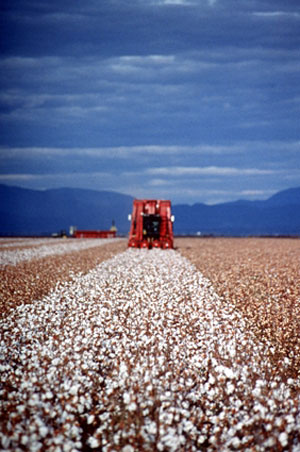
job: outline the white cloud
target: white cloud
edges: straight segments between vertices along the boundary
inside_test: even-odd
[[[270,18],[286,17],[299,18],[300,18],[300,13],[296,12],[282,11],[273,11],[261,12],[257,11],[252,13],[254,16]]]
[[[4,182],[9,182],[42,181],[48,182],[51,181],[60,184],[67,181],[72,180],[77,181],[81,178],[84,178],[85,181],[87,177],[90,178],[109,178],[112,176],[106,172],[74,172],[66,173],[37,174],[31,173],[18,173],[4,174],[0,174],[0,181]]]
[[[248,142],[239,142],[227,145],[213,145],[203,144],[187,146],[183,145],[147,145],[125,146],[105,147],[11,147],[4,146],[0,147],[0,160],[21,158],[68,157],[76,156],[80,157],[101,158],[113,159],[118,158],[122,159],[137,156],[141,157],[146,156],[176,156],[184,158],[188,155],[192,156],[203,155],[211,156],[238,155],[244,155],[261,149],[264,152],[284,152],[285,154],[294,155],[300,152],[300,141],[287,142],[281,141],[250,141]],[[195,173],[204,172],[209,173],[223,171],[216,166],[203,168],[198,168],[182,166],[178,166],[174,168],[152,168],[151,171],[168,172],[178,172]],[[232,174],[239,169],[228,167],[224,171]]]
[[[193,4],[193,2],[189,0],[159,0],[158,3],[158,5],[173,5],[188,6]],[[151,2],[154,4],[157,4],[157,2],[155,1]]]
[[[172,185],[172,182],[168,179],[153,179],[148,182],[149,187],[150,186],[155,187],[164,186],[168,186]]]
[[[264,197],[273,195],[275,192],[274,190],[264,189],[260,190],[241,190],[239,193],[240,196],[245,197]]]
[[[0,147],[0,159],[9,158],[14,158],[28,156],[28,157],[59,156],[84,156],[93,158],[104,157],[109,159],[118,157],[119,158],[127,158],[133,155],[150,155],[157,155],[210,154],[219,154],[234,153],[242,151],[239,145],[226,146],[218,145],[178,146],[180,145],[143,145],[139,146],[128,146],[84,148],[71,148],[49,147]]]
[[[240,176],[245,175],[249,176],[262,175],[270,175],[278,173],[281,173],[281,170],[275,170],[252,168],[245,168],[223,167],[210,166],[206,167],[190,167],[177,166],[173,167],[166,167],[150,168],[145,171],[148,174],[155,175],[178,176]]]

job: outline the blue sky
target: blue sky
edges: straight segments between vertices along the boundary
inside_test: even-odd
[[[139,197],[171,199],[175,203],[205,202],[210,204],[239,199],[265,199],[278,191],[300,185],[300,2],[296,0],[67,0],[40,1],[36,0],[1,0],[0,109],[0,183],[37,189],[67,186],[117,191]]]

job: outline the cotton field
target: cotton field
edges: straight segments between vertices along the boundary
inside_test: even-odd
[[[298,342],[293,341],[294,351],[269,334],[262,336],[255,315],[250,315],[251,297],[244,296],[247,309],[243,310],[237,301],[238,280],[232,290],[233,303],[222,291],[210,260],[199,262],[198,242],[179,242],[176,250],[144,250],[126,249],[126,242],[107,244],[113,251],[112,256],[89,265],[85,258],[86,268],[78,268],[68,255],[61,279],[50,279],[43,297],[35,299],[22,280],[18,264],[2,266],[3,298],[8,291],[7,281],[14,271],[18,274],[20,291],[12,278],[11,284],[18,302],[3,312],[1,323],[1,409],[2,449],[12,451],[186,451],[300,451],[300,380],[295,355]],[[73,259],[81,260],[82,253],[101,254],[101,247],[73,253]],[[209,280],[199,268],[202,264],[211,272]],[[216,275],[220,273],[220,263],[216,260]],[[64,263],[59,259],[56,269],[57,273]],[[300,330],[295,329],[294,334],[299,336]],[[25,269],[29,268],[33,261],[27,263]],[[255,311],[258,305],[254,296]],[[22,304],[21,295],[27,300]],[[299,317],[299,311],[292,311]]]

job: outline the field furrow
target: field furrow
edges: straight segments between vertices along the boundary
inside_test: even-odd
[[[211,281],[219,296],[234,306],[240,312],[250,328],[259,339],[267,345],[272,344],[273,351],[272,358],[273,366],[280,372],[283,360],[288,356],[290,361],[289,374],[295,377],[300,375],[300,240],[296,239],[258,238],[191,238],[189,239],[177,239],[176,243],[180,252],[195,264],[198,269]]]
[[[13,250],[0,250],[0,266],[11,265],[16,265],[20,262],[26,261],[30,261],[34,259],[40,259],[47,256],[56,255],[61,255],[75,251],[79,251],[99,246],[120,240],[113,237],[113,239],[87,239],[61,240],[57,239],[55,243],[52,242],[45,245],[41,241],[40,246],[33,246],[21,248],[19,247]]]
[[[281,374],[274,372],[270,358],[272,345],[260,342],[235,306],[216,294],[210,282],[185,258],[173,250],[134,250],[130,249],[102,263],[84,275],[78,274],[71,280],[61,283],[43,299],[20,305],[1,322],[2,422],[2,447],[6,450],[59,451],[154,451],[285,450],[298,451],[300,446],[299,380],[283,376],[290,365],[288,356],[283,360]]]
[[[59,281],[68,281],[75,274],[79,273],[84,274],[112,256],[125,250],[127,246],[126,240],[116,240],[111,242],[101,242],[101,246],[99,246],[78,251],[69,252],[65,254],[48,256],[43,258],[29,261],[22,261],[15,265],[7,265],[0,268],[0,318],[7,315],[10,310],[21,304],[31,303],[32,301],[40,299],[49,293]]]

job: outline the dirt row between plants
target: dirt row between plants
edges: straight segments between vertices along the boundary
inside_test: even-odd
[[[7,315],[8,311],[21,304],[25,304],[30,303],[34,300],[40,300],[54,288],[56,284],[62,281],[67,281],[71,278],[73,274],[83,273],[84,274],[100,263],[125,250],[127,246],[127,240],[120,240],[122,241],[112,242],[84,250],[76,251],[64,254],[59,256],[55,255],[30,261],[21,262],[16,265],[8,265],[4,267],[0,267],[0,317]]]
[[[274,365],[279,371],[285,358],[290,360],[289,372],[296,377],[300,371],[300,239],[260,238],[177,238],[175,244],[179,252],[188,258],[212,283],[217,293],[240,312],[258,338],[269,345]]]

